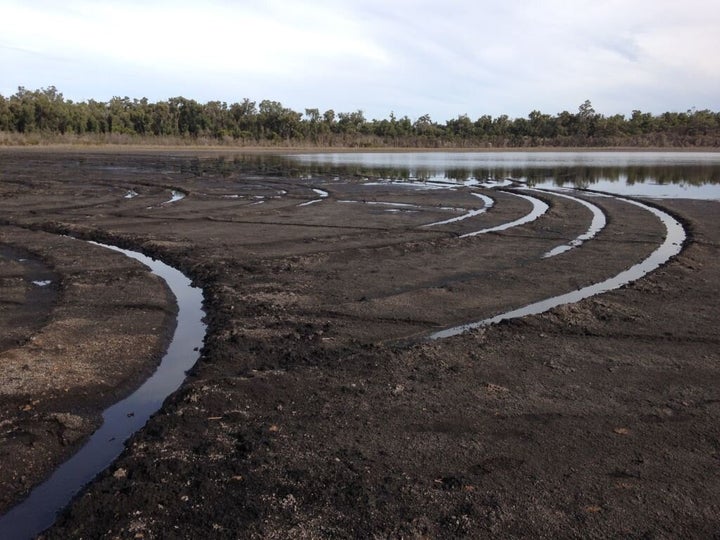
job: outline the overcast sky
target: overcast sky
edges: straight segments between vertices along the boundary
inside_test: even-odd
[[[413,120],[425,113],[441,122],[465,113],[474,119],[484,114],[521,117],[536,109],[553,115],[564,110],[575,112],[583,100],[590,99],[597,112],[607,115],[640,109],[645,112],[685,111],[691,108],[720,110],[720,0],[211,0],[0,0],[0,94],[9,97],[22,85],[30,90],[53,85],[70,100],[108,100],[113,96],[162,100],[178,95],[204,102],[272,99],[300,112],[307,108],[345,112],[361,109],[369,119],[408,115]]]

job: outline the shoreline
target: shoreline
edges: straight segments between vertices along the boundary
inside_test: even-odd
[[[473,147],[424,148],[404,147],[382,147],[360,148],[355,147],[279,146],[172,145],[136,144],[92,144],[53,143],[34,145],[0,145],[0,153],[6,152],[89,153],[107,153],[130,154],[134,153],[175,152],[179,154],[197,153],[206,154],[221,154],[225,153],[238,154],[258,154],[339,153],[516,153],[570,153],[579,152],[598,153],[602,152],[633,153],[651,152],[664,153],[720,153],[720,147],[547,147],[523,147],[501,148]]]

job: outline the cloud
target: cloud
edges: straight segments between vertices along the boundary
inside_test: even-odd
[[[382,53],[364,38],[360,28],[330,12],[307,9],[300,10],[292,3],[280,10],[277,2],[262,5],[243,4],[243,10],[228,2],[206,2],[201,10],[196,3],[180,2],[131,3],[118,2],[74,1],[67,7],[36,11],[32,3],[15,3],[7,15],[16,20],[33,20],[33,25],[19,25],[4,31],[6,41],[30,43],[39,50],[55,50],[58,46],[69,56],[86,57],[136,65],[149,65],[162,70],[190,68],[203,72],[212,71],[284,74],[302,69],[312,61],[326,61],[342,57],[355,61],[365,60],[382,61]]]
[[[449,0],[442,2],[419,0],[318,0],[300,3],[287,0],[208,0],[204,2],[156,0],[70,0],[66,2],[0,0],[5,25],[0,40],[0,92],[7,92],[6,85],[35,87],[53,84],[70,97],[107,99],[112,94],[161,99],[179,94],[203,100],[275,99],[300,111],[304,107],[364,110],[369,117],[385,117],[391,111],[416,117],[426,113],[440,121],[465,113],[474,118],[482,114],[523,116],[535,108],[550,113],[573,109],[589,98],[600,113],[611,114],[637,108],[658,112],[698,106],[720,109],[720,35],[720,7],[715,0],[658,1],[522,0]]]

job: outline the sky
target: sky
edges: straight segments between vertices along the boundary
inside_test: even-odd
[[[587,99],[598,113],[629,115],[634,109],[655,113],[696,109],[720,110],[720,0],[247,0],[0,0],[0,94],[8,98],[21,86],[31,90],[54,86],[68,99],[106,101],[114,96],[160,100],[181,96],[204,103],[215,100],[232,102],[273,100],[302,113],[307,108],[345,112],[361,110],[368,119],[407,116],[414,120],[426,114],[439,123],[466,114],[473,120],[483,115],[525,117],[534,110],[553,115],[565,110],[573,112]]]

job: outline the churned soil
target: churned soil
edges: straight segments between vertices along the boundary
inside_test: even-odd
[[[577,194],[603,209],[608,226],[580,247],[548,259],[542,255],[586,232],[593,216],[582,204],[546,193],[529,193],[551,206],[546,215],[523,226],[462,239],[460,235],[515,220],[531,211],[531,204],[511,190],[472,189],[495,200],[492,209],[471,218],[430,226],[484,205],[468,188],[425,189],[354,175],[307,175],[264,156],[253,161],[207,153],[152,151],[133,153],[3,150],[0,154],[0,306],[2,378],[0,382],[0,512],[9,509],[92,432],[104,406],[133,389],[156,364],[174,328],[174,303],[163,283],[125,256],[66,236],[104,241],[139,250],[180,268],[204,289],[208,331],[200,359],[183,386],[127,445],[126,452],[67,508],[45,538],[604,537],[712,537],[720,534],[720,358],[716,308],[720,295],[720,202],[667,200],[651,202],[681,219],[689,234],[684,250],[669,263],[629,286],[539,315],[509,321],[442,340],[425,340],[432,331],[484,318],[607,279],[648,257],[664,239],[665,228],[650,212],[619,199]]]

